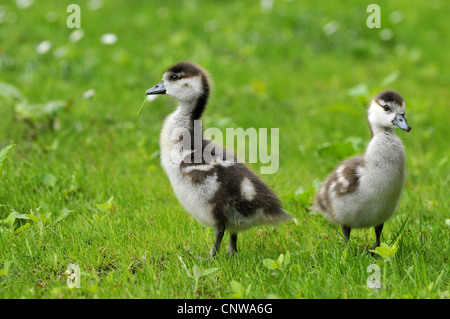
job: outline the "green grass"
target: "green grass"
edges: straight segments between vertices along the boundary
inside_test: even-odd
[[[0,150],[15,143],[4,160],[0,186],[0,298],[436,298],[449,298],[450,231],[449,220],[449,149],[448,108],[450,77],[447,66],[450,40],[447,1],[381,1],[382,27],[393,31],[392,40],[380,39],[380,30],[366,28],[366,2],[337,1],[318,6],[315,1],[275,1],[272,11],[263,14],[258,1],[151,1],[105,1],[100,10],[88,10],[88,1],[80,1],[83,38],[74,44],[68,40],[72,30],[66,27],[67,7],[72,1],[38,1],[23,11],[12,1],[0,1],[0,81],[18,88],[17,95],[0,85]],[[160,81],[163,70],[179,60],[194,60],[210,71],[216,85],[204,118],[205,127],[280,128],[280,168],[277,174],[261,176],[275,190],[298,223],[288,222],[275,229],[269,226],[254,228],[238,236],[239,254],[229,257],[224,246],[217,258],[208,262],[204,260],[213,240],[213,230],[201,226],[180,206],[160,165],[158,153],[159,132],[164,119],[176,105],[173,99],[164,96],[145,104],[139,116],[135,116],[147,89]],[[388,262],[367,252],[374,240],[373,229],[353,231],[350,247],[346,247],[339,229],[320,215],[311,215],[307,208],[312,199],[314,182],[323,179],[339,162],[343,154],[318,152],[324,143],[341,143],[350,137],[358,137],[360,145],[350,151],[361,152],[370,137],[365,117],[367,98],[385,88],[395,88],[406,100],[411,133],[397,132],[406,146],[408,172],[405,189],[396,215],[385,225],[382,241],[392,246],[399,237],[398,249]],[[383,288],[377,293],[367,287],[368,266],[379,263]],[[81,267],[81,288],[68,289],[66,270],[71,263]],[[266,259],[274,260],[288,251],[291,257],[281,268],[268,269]],[[100,43],[100,36],[106,33],[115,33],[119,41],[109,47]],[[63,102],[52,112],[38,113],[39,106],[55,100]],[[39,55],[34,48],[45,39],[51,42],[50,51]],[[332,20],[339,29],[327,36],[322,28]],[[403,19],[396,23],[388,17],[397,10]],[[368,88],[355,95],[348,92],[362,84]],[[96,89],[91,100],[82,97],[89,89]],[[218,268],[207,275],[198,271]],[[259,163],[250,166],[258,172]]]

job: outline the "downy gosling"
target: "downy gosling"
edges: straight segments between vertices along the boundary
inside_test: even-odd
[[[191,62],[181,62],[172,66],[163,74],[162,81],[146,91],[146,95],[159,94],[165,94],[174,97],[180,103],[176,110],[165,119],[160,136],[160,148],[161,164],[171,183],[174,192],[180,203],[199,223],[214,228],[214,243],[210,251],[210,256],[215,256],[221,244],[226,229],[230,234],[228,254],[237,252],[237,233],[254,226],[269,223],[277,223],[288,220],[291,216],[283,209],[280,201],[277,197],[253,172],[237,159],[234,153],[204,139],[200,118],[207,104],[210,90],[210,80],[207,72],[197,65]]]
[[[409,133],[411,129],[406,120],[404,99],[394,90],[388,90],[380,93],[371,101],[368,111],[368,116],[372,137],[367,147],[364,155],[347,159],[332,172],[323,183],[316,195],[313,210],[321,212],[334,223],[341,225],[342,231],[347,243],[349,242],[351,229],[362,228],[375,227],[376,240],[372,250],[380,245],[380,238],[384,224],[395,212],[403,188],[405,177],[405,150],[401,141],[393,131],[397,127]]]

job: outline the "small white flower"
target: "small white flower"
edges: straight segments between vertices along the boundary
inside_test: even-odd
[[[106,33],[101,36],[101,40],[102,44],[107,45],[111,45],[116,43],[117,42],[117,38],[116,34],[112,33]]]
[[[339,25],[338,23],[334,21],[330,21],[330,22],[323,26],[323,32],[328,36],[332,35],[333,34],[339,29]]]
[[[34,0],[16,0],[16,4],[18,8],[23,10],[27,8],[33,4],[34,2]]]
[[[396,24],[402,21],[403,20],[403,16],[401,12],[399,11],[394,11],[389,14],[389,19],[392,23]]]
[[[95,89],[91,89],[83,93],[83,98],[85,99],[89,99],[94,96],[96,92]]]
[[[36,46],[36,52],[40,54],[44,54],[48,52],[50,50],[51,46],[51,42],[47,40],[44,40]]]
[[[394,35],[393,31],[391,29],[385,28],[386,29],[382,29],[379,34],[380,38],[385,41],[388,41],[392,39]]]
[[[75,29],[69,36],[69,38],[70,42],[74,43],[79,41],[80,40],[84,37],[84,31],[81,29]]]
[[[270,13],[273,9],[274,1],[272,0],[260,0],[260,7],[262,12],[265,13]]]
[[[103,6],[103,1],[101,0],[89,0],[87,4],[88,9],[92,11],[95,11],[99,9]]]

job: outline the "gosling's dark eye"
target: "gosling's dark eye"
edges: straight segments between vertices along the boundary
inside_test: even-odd
[[[180,79],[181,78],[180,76],[176,74],[172,74],[169,79],[173,81],[176,81]]]
[[[384,105],[383,108],[386,112],[391,110],[389,106],[388,105]]]

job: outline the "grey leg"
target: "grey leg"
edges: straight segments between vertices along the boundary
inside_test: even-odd
[[[229,243],[228,254],[232,254],[237,253],[237,233],[230,233],[230,241]]]
[[[342,230],[344,237],[346,241],[346,243],[348,243],[350,238],[351,228],[347,226],[343,225],[341,225]]]
[[[373,250],[377,249],[375,248],[380,246],[380,239],[382,231],[384,224],[382,224],[377,226],[373,229],[375,229],[376,239],[374,246],[370,249]]]
[[[213,258],[215,256],[219,249],[224,235],[225,230],[225,226],[222,224],[217,224],[214,229],[215,233],[214,242],[214,244],[211,249],[210,254]]]

